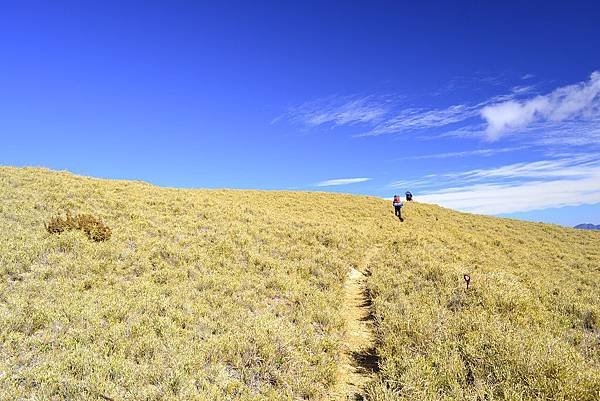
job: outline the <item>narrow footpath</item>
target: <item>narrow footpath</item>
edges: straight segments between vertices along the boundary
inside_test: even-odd
[[[373,320],[371,310],[371,303],[366,286],[366,280],[369,270],[370,260],[378,250],[372,247],[366,254],[362,262],[358,268],[351,268],[345,286],[344,314],[347,324],[345,339],[343,361],[341,369],[341,383],[344,396],[340,399],[347,400],[364,400],[364,386],[372,379],[378,368],[378,362],[375,350],[375,339],[373,329]]]

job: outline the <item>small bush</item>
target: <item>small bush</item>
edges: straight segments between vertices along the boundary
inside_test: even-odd
[[[59,216],[52,218],[45,226],[47,231],[52,234],[77,229],[83,231],[88,237],[90,239],[97,242],[109,239],[112,233],[110,228],[99,220],[99,219],[89,214],[80,214],[73,217],[70,212],[67,212],[66,218],[62,218]]]

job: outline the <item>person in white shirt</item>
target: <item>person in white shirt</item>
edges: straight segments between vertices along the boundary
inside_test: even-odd
[[[398,216],[399,220],[402,221],[403,221],[403,219],[401,213],[401,208],[403,207],[403,203],[399,195],[394,195],[393,204],[395,212],[395,215]]]

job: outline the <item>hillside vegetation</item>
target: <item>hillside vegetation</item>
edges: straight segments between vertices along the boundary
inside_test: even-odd
[[[372,264],[369,285],[376,322],[381,371],[380,380],[369,388],[370,400],[464,399],[483,400],[507,399],[512,400],[599,400],[600,393],[600,235],[552,226],[463,214],[424,205],[413,205],[406,226],[392,234]],[[470,287],[467,291],[463,274],[471,275]]]
[[[397,221],[387,201],[376,198],[334,194],[273,191],[197,190],[160,188],[141,182],[100,180],[40,169],[0,167],[0,400],[315,400],[346,399],[343,354],[347,322],[344,285],[351,270],[367,268],[366,284],[373,317],[378,370],[363,392],[368,400],[487,399],[550,399],[595,400],[600,394],[600,233],[465,214],[414,202],[405,207],[405,223]],[[50,234],[44,224],[67,213],[96,217],[110,229],[110,238],[97,242],[80,229]],[[471,274],[470,288],[466,291],[463,274]]]

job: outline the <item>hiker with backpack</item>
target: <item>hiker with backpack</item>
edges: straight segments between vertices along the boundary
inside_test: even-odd
[[[412,201],[412,197],[413,197],[412,193],[409,191],[408,190],[405,194],[406,198],[406,201]]]
[[[403,221],[403,219],[401,215],[401,208],[403,207],[403,203],[399,195],[394,195],[393,204],[395,212],[395,215],[398,216],[399,220],[402,221]]]

